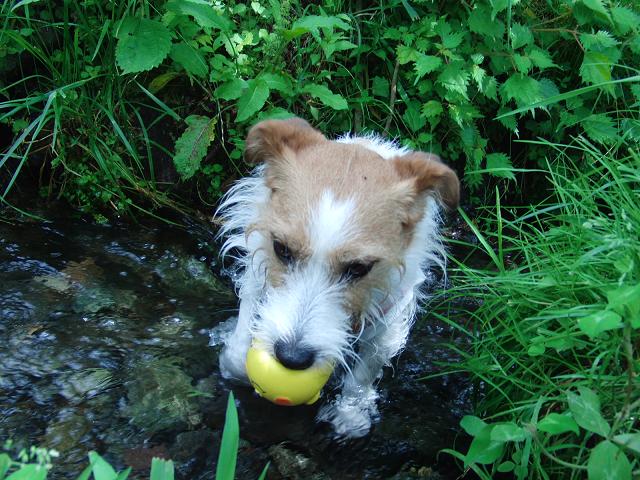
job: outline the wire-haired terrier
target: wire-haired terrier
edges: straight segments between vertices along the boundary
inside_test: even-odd
[[[318,420],[330,422],[339,437],[365,436],[377,414],[375,385],[385,365],[403,349],[416,314],[426,270],[434,265],[444,269],[445,256],[439,235],[440,205],[455,209],[459,200],[459,182],[456,173],[432,154],[411,151],[375,136],[356,137],[346,136],[332,142],[302,119],[261,121],[250,130],[246,140],[245,159],[258,166],[251,177],[240,180],[224,197],[218,213],[223,220],[221,234],[227,237],[221,253],[240,252],[236,259],[240,307],[236,328],[226,340],[219,362],[224,377],[248,382],[245,364],[248,349],[256,340],[288,368],[303,369],[330,361],[336,365],[342,392],[319,409]]]

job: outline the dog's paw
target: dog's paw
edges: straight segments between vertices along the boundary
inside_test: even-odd
[[[220,354],[219,360],[220,372],[225,379],[244,384],[249,384],[248,377],[246,371],[246,350],[236,349],[227,344]]]
[[[337,437],[342,438],[360,438],[367,434],[371,428],[373,421],[378,420],[378,413],[376,405],[377,395],[376,391],[372,388],[363,395],[338,395],[332,403],[324,405],[318,413],[317,420],[327,422],[331,424]]]

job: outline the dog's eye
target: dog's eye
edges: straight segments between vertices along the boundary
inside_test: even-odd
[[[276,255],[281,262],[285,264],[289,264],[294,261],[294,257],[288,246],[277,240],[273,240],[273,248]]]
[[[346,281],[354,281],[359,279],[367,275],[371,270],[375,262],[366,263],[360,262],[353,262],[346,265],[343,271],[342,275],[342,279]]]

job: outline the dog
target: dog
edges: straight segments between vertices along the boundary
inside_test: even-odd
[[[245,365],[247,351],[256,340],[288,368],[302,369],[332,361],[341,390],[332,401],[320,406],[317,420],[329,422],[338,437],[354,438],[364,436],[378,417],[376,384],[386,364],[403,349],[415,318],[427,269],[434,266],[444,269],[445,256],[439,233],[441,207],[455,208],[459,201],[459,181],[456,173],[433,154],[412,151],[376,136],[344,136],[332,142],[300,117],[286,120],[265,120],[252,127],[247,135],[244,155],[247,162],[258,165],[251,176],[238,181],[223,198],[216,215],[223,220],[219,235],[224,238],[221,255],[232,255],[237,269],[234,278],[241,304],[234,331],[227,337],[220,356],[220,369],[225,378],[248,383]]]

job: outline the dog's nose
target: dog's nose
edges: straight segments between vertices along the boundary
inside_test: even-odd
[[[311,348],[297,344],[295,341],[287,340],[278,340],[275,344],[274,348],[276,357],[282,365],[289,369],[302,370],[309,368],[314,363],[315,357],[315,353]]]

